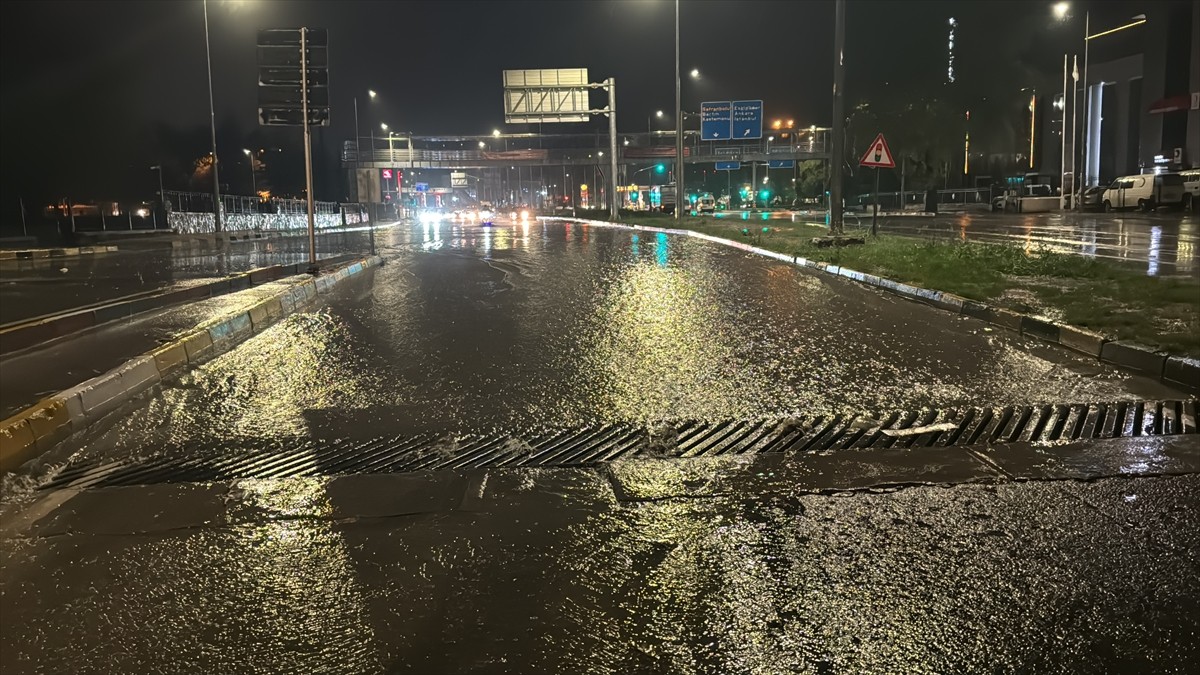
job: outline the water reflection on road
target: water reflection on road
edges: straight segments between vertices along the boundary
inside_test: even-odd
[[[667,419],[761,418],[835,411],[1177,396],[1162,386],[980,324],[854,284],[690,238],[648,232],[534,222],[484,227],[446,223],[397,228],[386,243],[387,265],[338,290],[325,308],[292,316],[190,374],[86,450],[104,454],[152,452],[168,447],[221,447],[238,441],[259,444],[282,438],[358,438],[422,432],[508,430]]]
[[[1200,276],[1200,216],[1175,212],[1156,214],[1100,214],[1096,213],[1006,214],[968,213],[932,217],[911,216],[884,218],[883,232],[923,236],[954,236],[960,240],[1020,244],[1030,251],[1041,248],[1059,252],[1120,261],[1138,264],[1149,276],[1158,274]]]

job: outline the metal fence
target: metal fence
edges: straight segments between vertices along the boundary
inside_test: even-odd
[[[274,198],[263,200],[256,196],[222,194],[222,214],[307,214],[306,200],[300,199]],[[165,191],[169,211],[193,213],[213,213],[213,201],[211,193],[182,192],[178,191]],[[315,201],[313,211],[317,214],[340,214],[343,205],[336,202]]]

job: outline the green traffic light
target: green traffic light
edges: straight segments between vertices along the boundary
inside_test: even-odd
[[[665,167],[663,164],[660,164],[656,165],[656,172],[658,173],[662,173],[665,171]]]

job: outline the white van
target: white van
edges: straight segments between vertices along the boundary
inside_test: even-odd
[[[1161,206],[1179,206],[1183,203],[1184,189],[1183,177],[1178,174],[1145,174],[1117,178],[1104,192],[1101,198],[1102,210],[1109,211],[1120,209],[1137,208],[1143,211],[1149,211]]]
[[[699,213],[714,213],[716,209],[716,201],[712,194],[705,193],[699,197],[696,206],[696,211]]]
[[[1179,174],[1183,179],[1184,188],[1183,207],[1193,212],[1200,211],[1200,168],[1184,170]]]

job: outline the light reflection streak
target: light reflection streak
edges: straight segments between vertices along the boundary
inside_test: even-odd
[[[296,665],[319,653],[359,669],[379,668],[375,638],[364,596],[344,536],[332,527],[333,506],[326,489],[329,479],[322,478],[246,479],[231,484],[230,519],[249,523],[233,528],[238,544],[230,551],[227,564],[233,568],[218,578],[237,587],[224,591],[259,616],[251,630],[262,632],[257,638],[243,639],[239,644],[258,645],[256,653],[239,655],[248,663],[280,665],[297,658]]]
[[[1156,276],[1158,273],[1162,234],[1162,226],[1155,225],[1151,229],[1150,244],[1148,256],[1148,261],[1147,276]]]

